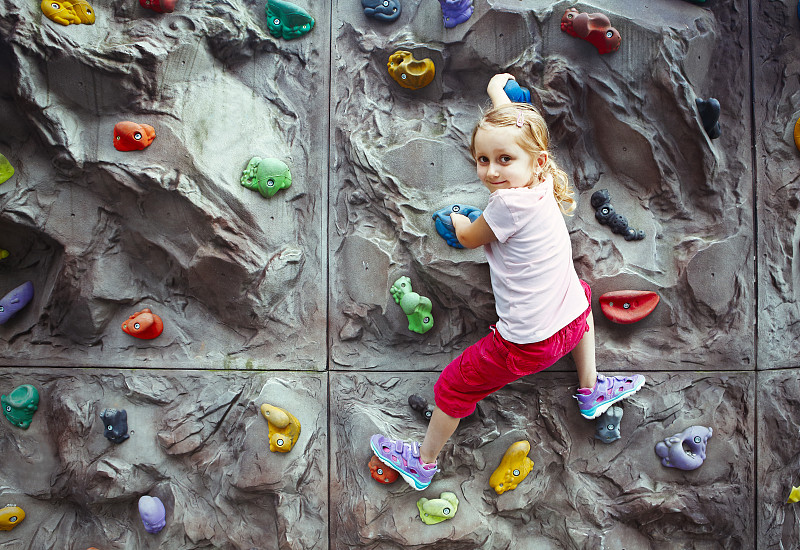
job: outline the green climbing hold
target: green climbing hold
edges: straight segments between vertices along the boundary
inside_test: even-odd
[[[28,428],[32,420],[34,414],[38,408],[39,400],[39,394],[35,387],[28,384],[17,386],[8,396],[4,395],[0,396],[0,402],[4,416],[14,425],[24,429]]]
[[[249,162],[241,177],[241,185],[249,189],[258,191],[263,197],[268,198],[272,197],[280,190],[290,187],[292,182],[290,170],[284,162],[278,159],[272,158],[262,159],[258,157],[253,157]]]
[[[0,184],[4,183],[14,175],[15,171],[13,167],[8,160],[4,155],[0,154]]]
[[[439,499],[430,499],[422,498],[417,501],[420,517],[425,524],[433,525],[454,517],[457,511],[459,502],[455,494],[451,492],[442,492]]]
[[[297,38],[310,32],[314,26],[315,20],[302,8],[284,0],[269,0],[265,7],[269,32],[274,37],[289,40]]]
[[[404,276],[395,281],[390,290],[390,291],[396,303],[398,303],[408,318],[409,324],[409,330],[420,334],[424,334],[433,327],[434,321],[432,314],[432,304],[429,298],[421,296],[417,293],[412,291],[410,277]]]

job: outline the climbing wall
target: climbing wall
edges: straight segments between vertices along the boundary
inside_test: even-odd
[[[0,499],[25,509],[26,520],[0,537],[9,548],[317,549],[790,548],[800,544],[800,504],[785,504],[793,485],[800,485],[799,259],[800,154],[791,135],[800,112],[800,24],[795,0],[552,2],[541,0],[477,0],[469,21],[446,29],[436,0],[401,0],[401,15],[393,23],[367,18],[358,0],[295,0],[315,21],[311,31],[289,41],[271,34],[263,2],[179,0],[173,13],[157,13],[132,0],[95,1],[95,24],[61,25],[46,18],[37,2],[0,1],[0,151],[17,170],[0,191],[0,298],[26,281],[34,283],[34,299],[0,328],[0,394],[29,383],[39,390],[40,405],[27,431],[0,419]],[[623,405],[622,439],[604,445],[571,399],[577,381],[569,358],[482,401],[444,448],[435,482],[420,494],[401,481],[382,486],[369,476],[370,434],[421,439],[426,425],[406,404],[413,392],[431,401],[438,372],[497,320],[484,253],[448,247],[433,229],[432,212],[453,203],[485,206],[487,197],[466,147],[492,75],[506,70],[527,88],[550,126],[554,157],[577,188],[578,208],[567,221],[578,275],[592,286],[600,371],[645,373],[648,385]],[[656,443],[693,425],[713,427],[705,465],[692,472],[663,467],[653,449]],[[591,44],[560,31],[560,19],[568,7],[606,14],[623,39],[618,51],[602,55]],[[614,325],[600,314],[598,296],[619,289],[654,290],[662,299],[652,315],[633,325]],[[528,439],[535,467],[518,488],[498,496],[487,483],[509,444]],[[253,156],[286,162],[293,184],[268,198],[239,184],[244,169]],[[432,302],[433,329],[415,334],[388,289],[401,275]],[[433,61],[436,75],[424,89],[403,89],[387,72],[387,61],[399,49]],[[286,408],[303,426],[289,453],[270,452],[264,402]],[[645,239],[629,242],[597,222],[588,198],[602,188]],[[113,146],[114,125],[123,119],[154,126],[157,138],[143,151],[121,152]],[[420,522],[416,501],[453,491],[460,502],[455,518],[431,527]],[[145,307],[163,319],[164,332],[152,341],[131,337],[120,326]],[[158,496],[166,506],[166,526],[158,535],[145,532],[136,507],[141,495]],[[119,445],[105,439],[100,414],[106,407],[127,410],[130,438]],[[722,104],[721,137],[710,140],[698,116],[695,99],[711,97]]]

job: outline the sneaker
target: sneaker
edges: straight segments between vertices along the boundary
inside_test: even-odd
[[[438,471],[435,465],[425,465],[420,461],[419,446],[416,442],[407,442],[400,440],[394,440],[379,434],[371,436],[370,444],[375,455],[389,467],[397,471],[410,486],[419,491],[423,490],[428,487],[434,474]]]
[[[644,384],[645,380],[644,376],[638,374],[630,376],[620,376],[608,377],[598,374],[596,384],[592,390],[584,389],[579,389],[578,394],[574,396],[578,401],[581,414],[584,418],[593,419],[601,415],[613,404],[637,392]]]

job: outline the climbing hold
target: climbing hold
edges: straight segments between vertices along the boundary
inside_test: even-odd
[[[114,147],[120,151],[130,151],[141,150],[149,146],[156,137],[154,128],[150,125],[137,123],[129,121],[121,121],[114,126]]]
[[[561,20],[561,30],[572,36],[586,40],[596,47],[600,55],[617,51],[620,45],[621,37],[618,31],[613,27],[607,16],[601,13],[581,13],[575,8],[567,8]]]
[[[504,87],[504,91],[509,99],[513,102],[520,103],[531,103],[531,95],[528,89],[520,86],[515,80],[509,79]]]
[[[435,74],[435,67],[433,61],[429,58],[425,58],[421,60],[416,60],[410,52],[403,50],[398,50],[390,56],[387,66],[390,76],[399,84],[404,88],[413,89],[419,89],[428,85],[433,81]]]
[[[174,10],[178,0],[139,0],[141,6],[147,9],[150,9],[159,13],[172,13]]]
[[[442,492],[439,499],[431,499],[421,498],[417,501],[420,517],[425,524],[432,525],[453,518],[457,511],[459,502],[455,494],[451,492]]]
[[[458,213],[467,216],[472,223],[477,220],[483,212],[480,209],[472,206],[455,204],[443,208],[435,212],[432,216],[437,232],[446,242],[450,246],[461,249],[465,248],[459,242],[456,236],[455,230],[450,217],[450,213]]]
[[[644,231],[638,231],[629,226],[626,217],[616,213],[610,202],[610,196],[607,189],[602,189],[593,193],[590,200],[591,204],[595,209],[595,216],[600,224],[609,226],[613,232],[624,236],[626,241],[639,240],[643,239],[645,235]]]
[[[602,312],[607,318],[613,322],[623,324],[630,324],[639,321],[651,313],[655,308],[659,302],[660,298],[655,292],[649,291],[622,290],[609,292],[601,295],[599,300]]]
[[[393,22],[401,15],[401,5],[400,0],[361,0],[365,16],[384,22]]]
[[[706,448],[708,439],[713,435],[712,427],[692,426],[682,432],[657,443],[655,447],[656,454],[662,458],[662,464],[667,467],[672,467],[684,470],[693,470],[699,468],[703,463],[706,457]]]
[[[121,325],[122,330],[126,333],[137,338],[144,339],[153,339],[157,337],[162,333],[164,325],[162,319],[157,315],[153,314],[149,308],[146,308],[141,311],[133,314]]]
[[[444,28],[452,28],[468,20],[474,12],[473,0],[439,0],[442,9]]]
[[[10,254],[9,251],[8,251],[4,249],[0,249],[0,260],[7,258]]]
[[[0,531],[10,531],[24,520],[26,515],[23,509],[14,504],[7,504],[2,508],[0,510]]]
[[[73,11],[78,17],[83,24],[94,24],[95,20],[95,13],[93,7],[85,0],[68,0],[71,2]]]
[[[787,503],[796,503],[800,501],[800,487],[795,487],[793,486],[789,497],[787,501]]]
[[[249,189],[258,191],[265,198],[269,198],[275,195],[279,190],[289,188],[292,182],[291,174],[289,168],[283,161],[273,158],[265,158],[253,157],[248,163],[241,176],[241,185]]]
[[[32,299],[34,295],[34,288],[32,282],[28,281],[14,289],[0,299],[0,325],[4,324],[13,316],[27,305]]]
[[[703,127],[710,139],[715,139],[721,136],[721,131],[719,122],[720,110],[720,105],[718,100],[710,97],[707,101],[696,97],[696,104]]]
[[[104,436],[111,441],[118,444],[123,442],[129,438],[127,419],[127,412],[123,409],[118,410],[114,408],[109,408],[102,411],[100,415],[104,425]]]
[[[409,406],[414,410],[419,413],[423,420],[427,422],[431,419],[433,413],[433,409],[423,397],[417,394],[411,394],[408,399]]]
[[[32,421],[34,413],[37,411],[40,398],[37,389],[33,386],[29,384],[23,384],[14,389],[8,396],[4,395],[0,396],[0,402],[3,414],[10,423],[20,428],[27,429],[30,425]]]
[[[302,8],[294,4],[284,0],[269,0],[265,7],[269,32],[273,37],[291,40],[304,35],[311,31],[316,21]]]
[[[14,175],[15,171],[13,167],[8,160],[4,155],[0,154],[0,184],[4,183]]]
[[[165,525],[166,521],[166,512],[163,502],[157,497],[152,497],[145,495],[138,500],[138,507],[141,519],[147,532],[153,534],[159,533]]]
[[[502,494],[506,491],[515,489],[521,481],[523,481],[532,470],[534,463],[527,455],[530,451],[530,442],[523,440],[514,443],[508,447],[499,465],[494,471],[490,477],[489,484],[495,490],[498,495]]]
[[[799,117],[795,124],[793,134],[796,147],[800,150],[800,119]],[[800,9],[800,0],[798,3],[799,11]],[[2,179],[0,175],[0,180]],[[0,172],[1,174],[1,167]]]
[[[595,438],[596,438],[607,444],[617,440],[621,438],[620,429],[620,425],[623,414],[623,408],[616,406],[612,406],[604,413],[597,418]]]
[[[55,22],[65,26],[72,24],[93,24],[95,21],[95,14],[91,5],[85,0],[42,0],[40,7],[45,17]]]
[[[392,483],[398,479],[399,473],[382,462],[377,456],[373,455],[370,460],[368,465],[371,473],[372,478],[381,483],[386,484]]]
[[[417,293],[412,291],[410,277],[404,276],[397,279],[390,289],[390,291],[396,303],[398,303],[408,318],[409,324],[409,330],[420,334],[424,334],[433,327],[434,322],[432,314],[432,302],[426,297],[421,296]]]
[[[268,404],[262,404],[260,408],[262,415],[267,419],[268,425],[270,445],[270,451],[275,452],[289,452],[296,443],[301,431],[301,425],[298,419],[293,415],[287,411],[278,407]]]

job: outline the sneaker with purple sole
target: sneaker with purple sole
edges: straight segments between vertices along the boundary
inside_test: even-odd
[[[371,436],[370,445],[375,455],[389,467],[397,471],[410,486],[419,491],[424,490],[431,482],[433,476],[438,470],[435,464],[431,465],[425,464],[420,460],[419,445],[415,442],[407,442],[400,440],[394,440],[379,434]]]
[[[596,383],[592,390],[584,389],[579,389],[578,394],[574,396],[578,401],[580,412],[584,418],[593,419],[599,416],[615,403],[636,393],[645,383],[645,377],[638,374],[627,376],[620,376],[608,377],[598,374]]]

